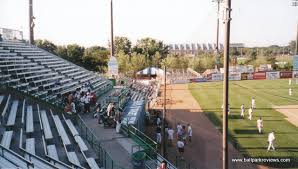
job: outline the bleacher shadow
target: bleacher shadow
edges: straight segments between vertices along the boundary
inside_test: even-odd
[[[258,134],[258,133],[257,129],[245,129],[247,130],[243,129],[236,129],[233,131],[237,134]]]

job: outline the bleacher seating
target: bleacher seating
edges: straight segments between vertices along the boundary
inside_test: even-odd
[[[87,83],[91,85],[91,89],[96,92],[97,90],[101,94],[111,89],[113,84],[109,81],[85,69],[75,65],[61,58],[29,44],[20,42],[8,41],[2,41],[0,44],[0,77],[1,83],[7,86],[15,88],[21,91],[50,102],[58,104],[59,99],[56,99],[58,95],[63,95],[74,91]]]
[[[32,101],[28,100],[21,100],[12,95],[6,95],[0,94],[0,109],[2,120],[7,123],[0,123],[0,137],[1,141],[0,148],[0,168],[9,168],[40,169],[70,169],[74,168],[79,169],[83,169],[87,168],[98,169],[100,165],[96,162],[97,157],[93,151],[81,136],[73,122],[69,119],[66,119],[63,115],[55,114],[51,110],[41,109],[37,103],[32,104]],[[17,111],[22,112],[22,115],[17,115]],[[8,121],[14,121],[14,123],[12,122],[7,125]],[[3,114],[4,108],[7,112]],[[34,123],[38,120],[39,118],[39,123]],[[86,156],[88,153],[88,159]]]

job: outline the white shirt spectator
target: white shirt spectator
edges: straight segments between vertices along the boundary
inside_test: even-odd
[[[177,147],[180,148],[184,148],[184,142],[180,140],[177,142]]]
[[[173,140],[174,130],[172,129],[168,129],[168,138],[169,140]]]
[[[180,133],[182,129],[182,125],[180,124],[178,124],[177,127],[177,133]]]
[[[71,109],[72,113],[76,113],[76,109],[75,104],[73,101],[71,104]]]
[[[191,126],[188,126],[188,136],[192,136],[192,130]]]

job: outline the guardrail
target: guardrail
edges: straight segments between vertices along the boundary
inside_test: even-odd
[[[112,159],[109,153],[103,148],[98,140],[98,139],[93,133],[87,126],[80,116],[78,115],[76,119],[76,120],[78,127],[78,131],[80,134],[80,136],[87,140],[90,145],[96,153],[98,155],[100,164],[101,165],[106,169],[126,169],[126,168],[122,166]]]
[[[133,145],[131,149],[132,153],[134,153],[135,148],[138,148],[139,151],[144,151],[146,154],[146,158],[144,159],[148,162],[145,162],[145,167],[148,169],[153,169],[157,168],[162,161],[166,161],[168,165],[168,169],[177,169],[177,167],[166,159],[163,156],[159,154],[157,150],[158,144],[153,140],[147,136],[147,135],[140,131],[132,125],[122,125],[121,128],[122,132],[125,132],[128,136],[135,140],[138,144],[139,145]]]

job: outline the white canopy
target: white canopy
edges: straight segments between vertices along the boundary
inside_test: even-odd
[[[149,68],[145,68],[145,69],[138,72],[136,73],[139,75],[162,75],[164,74],[164,70],[159,68],[153,67],[147,67]],[[169,74],[168,71],[167,74]]]

